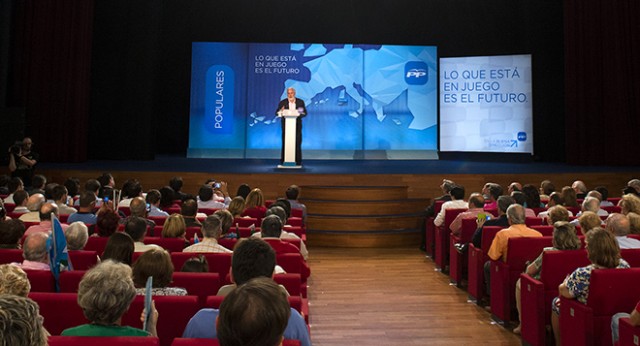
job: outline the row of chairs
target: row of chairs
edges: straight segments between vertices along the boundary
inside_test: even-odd
[[[176,338],[181,337],[190,318],[202,307],[197,296],[154,296],[154,302],[159,314],[157,327],[159,344],[163,346],[170,346]],[[28,296],[39,304],[40,313],[44,318],[44,325],[50,334],[55,336],[60,334],[65,329],[79,325],[89,323],[84,315],[82,309],[77,305],[77,293],[55,293],[33,292]],[[144,304],[144,296],[136,296],[131,304],[129,309],[122,318],[121,324],[138,328],[142,328],[140,317]],[[207,298],[206,307],[217,307],[222,298],[214,296]],[[88,344],[85,338],[84,345]],[[295,308],[294,304],[289,303]]]

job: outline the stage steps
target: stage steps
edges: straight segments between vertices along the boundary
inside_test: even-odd
[[[301,200],[307,207],[307,242],[312,246],[343,247],[382,247],[419,246],[420,237],[423,221],[423,212],[429,201],[425,199],[408,198],[408,186],[328,186],[307,185],[302,186]]]

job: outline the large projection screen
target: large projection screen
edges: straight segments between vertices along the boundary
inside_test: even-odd
[[[440,152],[474,152],[533,153],[532,91],[531,68],[531,55],[510,55],[506,56],[496,56],[440,58]]]
[[[279,158],[281,145],[281,124],[275,113],[278,102],[286,97],[286,88],[291,87],[296,89],[298,97],[306,103],[308,115],[303,119],[302,136],[303,159],[437,159],[437,49],[432,46],[362,45],[334,44],[293,44],[194,42],[192,48],[191,110],[188,157],[209,158]]]

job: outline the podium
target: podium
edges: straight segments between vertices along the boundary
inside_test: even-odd
[[[303,166],[296,164],[296,139],[297,135],[296,120],[301,114],[296,110],[284,109],[277,115],[282,118],[285,123],[284,126],[284,158],[283,163],[277,166],[278,168],[293,169],[298,169]]]

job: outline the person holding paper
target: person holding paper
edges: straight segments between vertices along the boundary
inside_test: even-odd
[[[306,107],[304,101],[296,97],[296,92],[294,88],[290,87],[287,90],[287,98],[280,101],[276,110],[276,115],[281,115],[286,110],[298,110],[299,116],[296,120],[296,165],[301,165],[301,152],[302,130],[302,120],[300,119],[307,115]],[[282,140],[281,163],[284,163],[285,126],[284,118],[281,123],[282,125]]]

